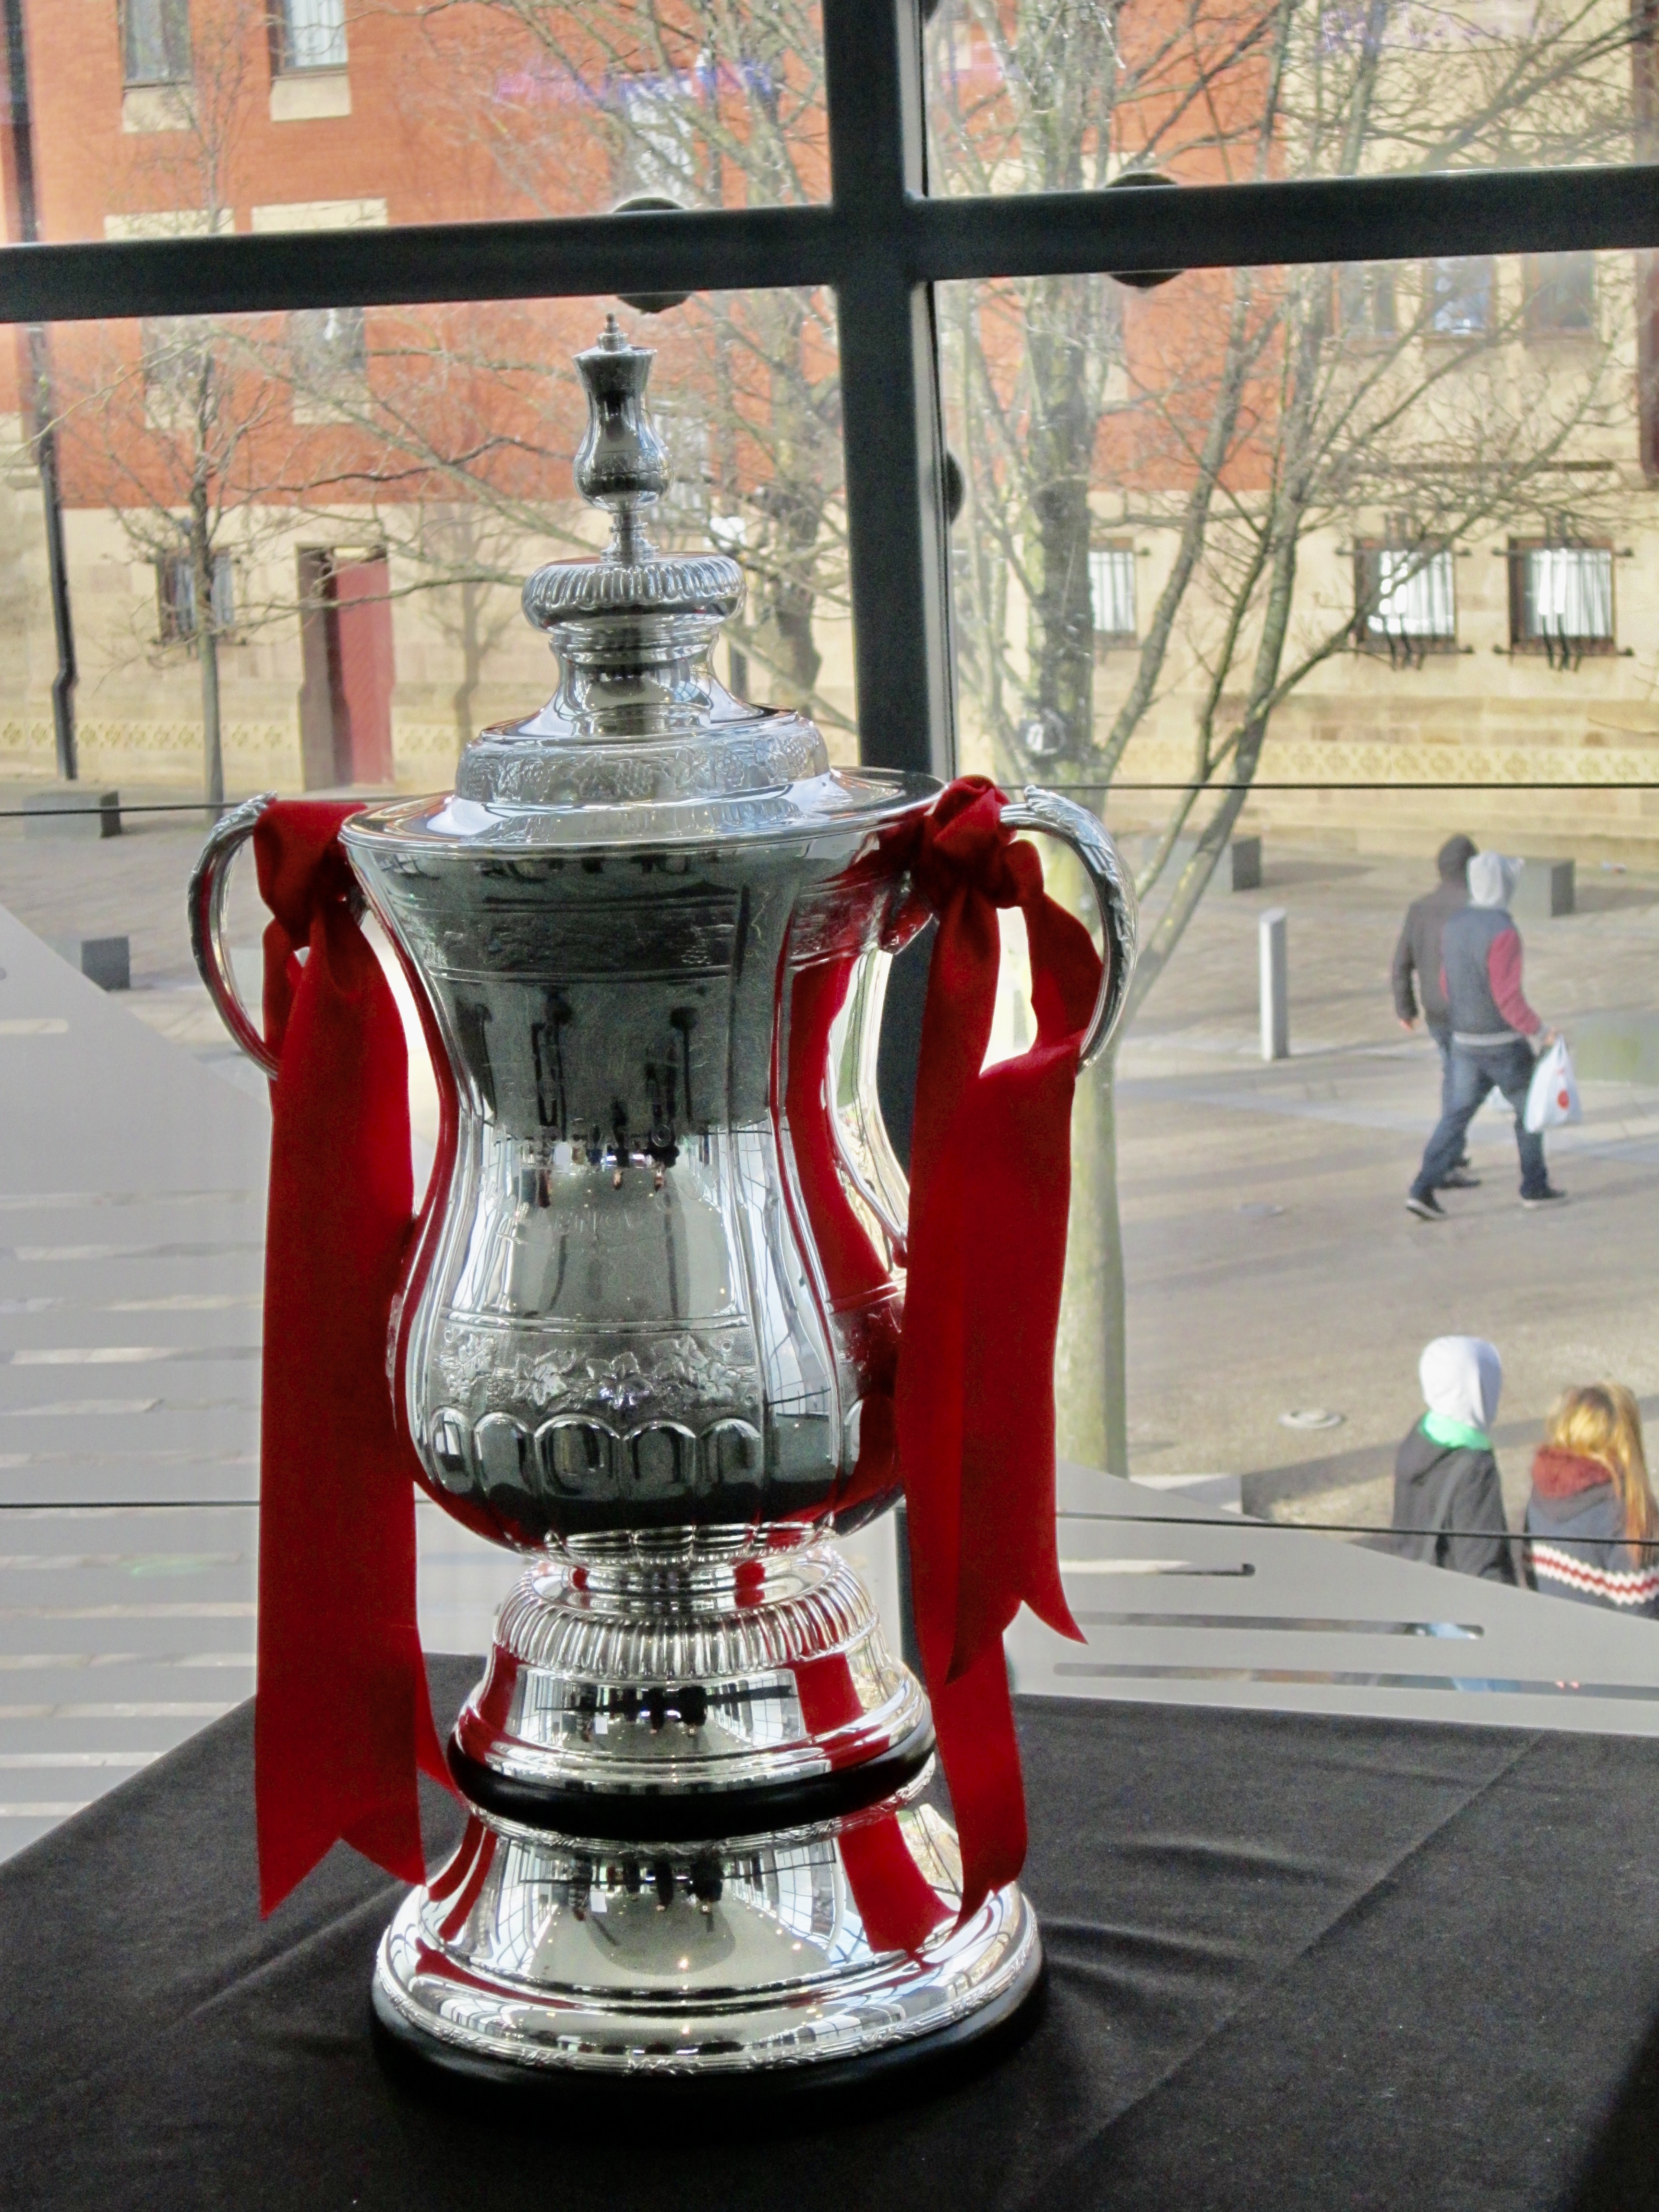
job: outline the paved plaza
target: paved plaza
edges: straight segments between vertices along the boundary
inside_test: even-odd
[[[1612,1375],[1659,1407],[1659,1340],[1653,1300],[1659,1260],[1659,1088],[1588,1079],[1583,1125],[1547,1139],[1553,1176],[1571,1195],[1557,1214],[1522,1212],[1511,1115],[1492,1100],[1470,1133],[1480,1189],[1447,1194],[1448,1221],[1425,1225],[1406,1213],[1402,1200],[1437,1109],[1438,1061],[1431,1040],[1397,1026],[1389,989],[1389,960],[1406,902],[1434,883],[1432,863],[1270,849],[1261,892],[1210,895],[1121,1050],[1119,1158],[1129,1286],[1130,1436],[1133,1472],[1206,1469],[1241,1474],[1245,1508],[1306,1520],[1386,1520],[1395,1446],[1421,1408],[1415,1370],[1421,1346],[1442,1332],[1486,1335],[1500,1348],[1506,1376],[1497,1439],[1511,1520],[1519,1516],[1542,1413],[1565,1383]],[[1593,870],[1582,879],[1578,913],[1522,925],[1528,997],[1568,1037],[1586,1014],[1651,1011],[1659,1002],[1659,881]],[[1257,916],[1268,905],[1288,909],[1291,1058],[1261,1063],[1256,1010]],[[1298,1408],[1341,1414],[1339,1427],[1297,1431],[1280,1420]]]

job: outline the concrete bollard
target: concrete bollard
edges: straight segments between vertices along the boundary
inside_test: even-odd
[[[1265,910],[1259,918],[1261,1051],[1265,1062],[1290,1057],[1287,962],[1287,912],[1280,907]]]
[[[1231,871],[1231,889],[1235,893],[1261,889],[1262,878],[1261,839],[1258,836],[1236,837],[1231,840],[1229,848]]]
[[[124,936],[94,939],[54,936],[45,940],[54,952],[104,991],[125,991],[131,988],[131,951],[129,937]]]

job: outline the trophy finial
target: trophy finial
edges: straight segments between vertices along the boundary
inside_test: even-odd
[[[662,497],[669,487],[670,473],[667,453],[652,425],[644,398],[655,350],[631,345],[611,313],[595,346],[574,356],[588,398],[590,422],[574,460],[575,484],[585,498],[613,514],[613,536],[605,559],[634,563],[650,555],[641,513]]]

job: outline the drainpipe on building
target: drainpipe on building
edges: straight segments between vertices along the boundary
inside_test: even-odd
[[[1643,472],[1648,483],[1659,483],[1659,255],[1649,250],[1634,255],[1638,335],[1638,446]],[[1659,151],[1659,0],[1632,0],[1631,16],[1633,109],[1633,158],[1638,161],[1651,161]]]
[[[75,711],[77,672],[65,549],[48,334],[43,325],[31,324],[25,333],[27,383],[26,396],[42,492],[49,581],[58,659],[52,692],[58,771],[61,779],[75,781],[78,773]],[[3,13],[6,89],[6,181],[13,242],[38,243],[39,226],[23,0],[0,0]]]

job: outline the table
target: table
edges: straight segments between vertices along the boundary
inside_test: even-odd
[[[776,2107],[762,2092],[654,2114],[644,2090],[599,2106],[458,2108],[390,2075],[369,2037],[368,1975],[397,1887],[341,1850],[266,1923],[257,1914],[251,1796],[252,1710],[243,1705],[0,1869],[0,1993],[6,2024],[0,2143],[4,2199],[18,2206],[397,2208],[544,2205],[557,2212],[846,2208],[1262,2208],[1647,2207],[1659,2197],[1659,1743],[1563,1734],[1030,1698],[1019,1707],[1034,1839],[1028,1875],[1051,1965],[1041,2017],[1017,2049],[884,2109]],[[432,1662],[440,1717],[453,1712],[478,1662]],[[456,1832],[455,1811],[434,1790],[426,1802],[435,1850]]]

